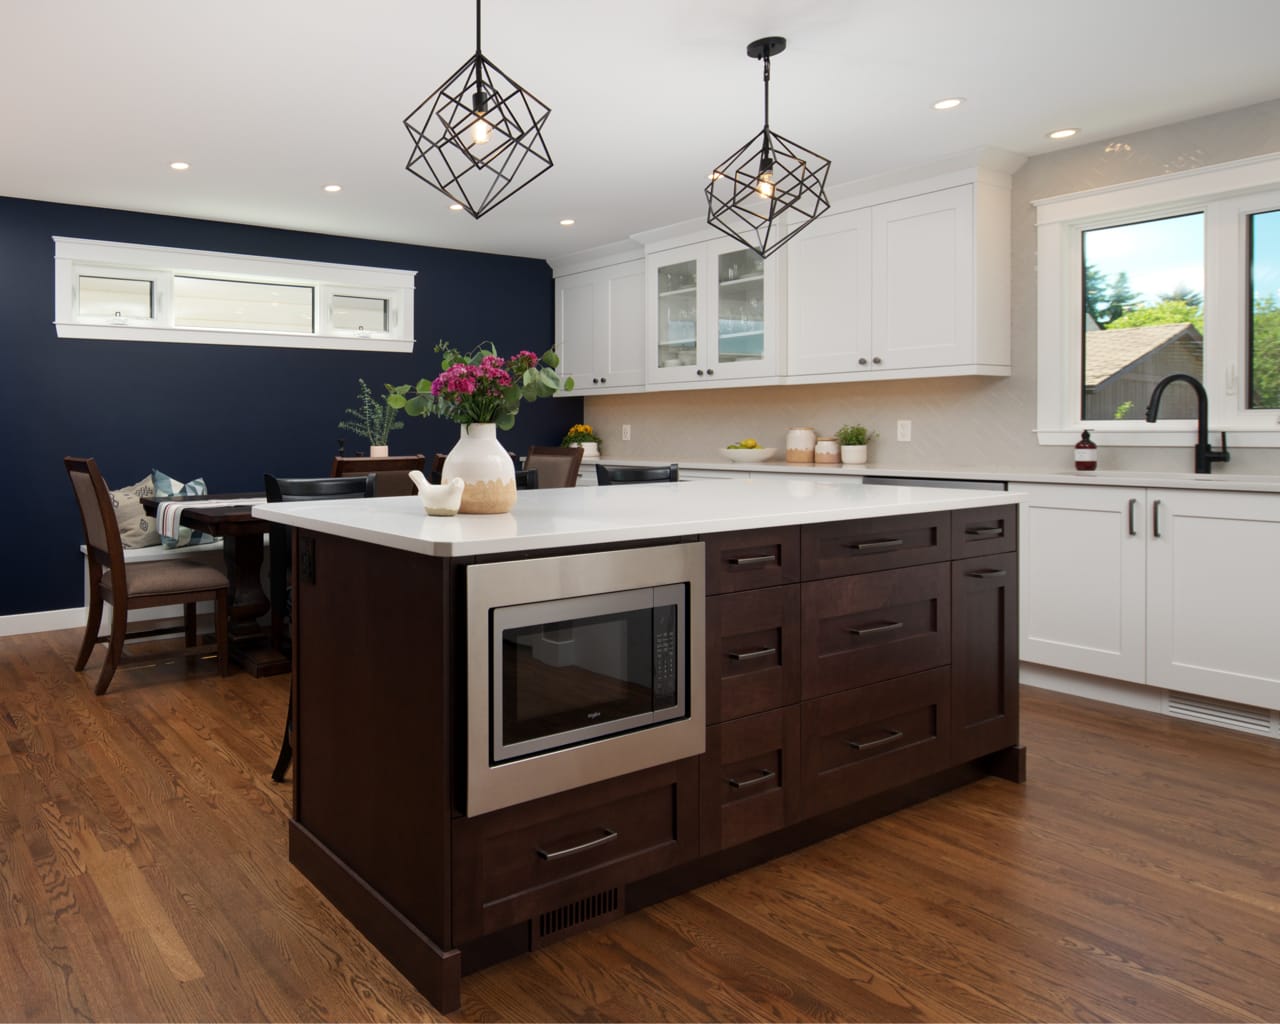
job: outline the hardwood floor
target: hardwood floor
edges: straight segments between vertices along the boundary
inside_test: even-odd
[[[1028,783],[981,782],[464,979],[460,1020],[1077,1020],[1162,1021],[1280,1020],[1280,743],[1030,689],[1023,689],[1023,737],[1028,749]],[[82,676],[72,672],[76,631],[0,638],[0,1020],[440,1020],[439,1016],[287,862],[285,828],[291,789],[269,782],[287,701],[287,677],[216,676],[211,664],[122,669],[105,697],[91,695],[100,651]]]

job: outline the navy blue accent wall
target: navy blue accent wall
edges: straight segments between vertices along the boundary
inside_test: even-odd
[[[445,339],[464,351],[487,339],[504,355],[526,348],[541,353],[553,345],[553,287],[551,271],[544,261],[0,197],[0,442],[4,451],[4,499],[0,504],[0,616],[82,605],[81,523],[62,462],[64,455],[94,456],[111,488],[133,484],[157,467],[182,481],[203,475],[211,492],[261,491],[263,474],[327,476],[346,408],[354,406],[360,376],[378,393],[384,383],[409,383],[439,371],[435,342]],[[416,271],[414,354],[58,339],[53,326],[53,235],[412,270]],[[581,399],[559,398],[522,406],[515,428],[498,436],[509,449],[523,453],[531,443],[555,444],[582,415]],[[447,452],[457,439],[458,427],[446,421],[413,419],[390,437],[392,453]],[[347,454],[366,448],[366,441],[346,436]]]

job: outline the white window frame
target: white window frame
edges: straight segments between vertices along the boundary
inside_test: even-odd
[[[55,251],[55,327],[58,338],[212,344],[265,347],[413,353],[414,271],[272,258],[53,236]],[[174,326],[173,278],[188,275],[249,283],[308,286],[313,294],[312,332],[293,332],[228,328],[191,328]],[[78,283],[81,275],[151,281],[153,288],[153,316],[150,320],[83,317],[78,314]],[[336,293],[387,300],[388,322],[386,331],[350,331],[332,327],[331,301]]]
[[[1134,446],[1179,447],[1195,443],[1195,420],[1126,421],[1082,419],[1081,390],[1083,351],[1083,234],[1089,230],[1203,211],[1205,219],[1205,335],[1203,383],[1209,399],[1210,429],[1229,431],[1231,447],[1280,447],[1280,410],[1256,410],[1247,408],[1249,323],[1246,314],[1249,278],[1247,215],[1280,208],[1280,153],[1261,156],[1033,202],[1037,213],[1037,438],[1041,445],[1075,445],[1083,428],[1103,444]]]

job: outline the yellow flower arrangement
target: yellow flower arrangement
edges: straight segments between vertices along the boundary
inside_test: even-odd
[[[599,443],[601,439],[595,434],[592,427],[587,424],[575,424],[570,428],[561,442],[561,446],[569,446],[591,442]]]

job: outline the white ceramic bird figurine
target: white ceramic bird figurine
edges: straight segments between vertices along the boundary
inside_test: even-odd
[[[458,513],[464,488],[464,481],[458,477],[441,484],[433,486],[420,470],[411,470],[409,476],[417,490],[427,514],[433,516],[452,516]]]

